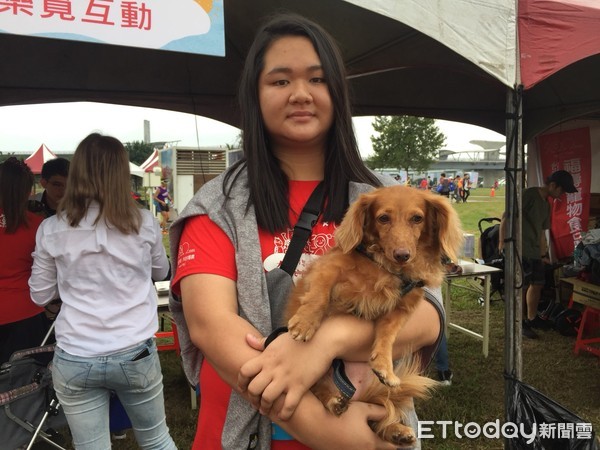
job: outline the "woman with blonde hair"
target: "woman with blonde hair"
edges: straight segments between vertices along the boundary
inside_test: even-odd
[[[72,160],[65,195],[54,217],[47,219],[38,230],[32,275],[29,282],[33,301],[41,306],[60,296],[63,302],[61,311],[56,320],[57,347],[54,359],[53,378],[55,390],[67,417],[76,449],[110,448],[109,417],[109,399],[111,391],[116,392],[131,421],[137,441],[141,448],[176,449],[166,424],[161,369],[154,338],[158,326],[157,298],[152,279],[165,279],[169,270],[169,263],[164,249],[159,225],[150,212],[138,208],[130,194],[130,176],[127,152],[120,140],[93,132],[79,144]]]

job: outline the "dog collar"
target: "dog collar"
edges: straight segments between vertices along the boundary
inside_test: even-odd
[[[356,391],[356,389],[347,376],[345,372],[345,366],[343,360],[339,359],[334,359],[332,363],[333,371],[333,379],[334,383],[342,395],[348,399],[351,399]]]
[[[412,289],[417,288],[423,287],[424,286],[424,282],[422,280],[416,281],[407,280],[407,284],[405,284],[401,291],[401,296],[404,296],[409,293]]]
[[[376,264],[382,269],[387,271],[391,274],[399,278],[402,282],[403,287],[400,293],[403,297],[415,288],[423,287],[425,283],[421,280],[417,281],[405,278],[402,274],[392,272],[386,269],[374,260],[371,254],[368,253],[364,245],[361,242],[355,249],[357,252],[366,257]]]

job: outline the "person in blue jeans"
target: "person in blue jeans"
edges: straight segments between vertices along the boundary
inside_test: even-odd
[[[76,450],[110,449],[109,408],[111,392],[115,392],[130,418],[138,445],[144,449],[176,450],[166,422],[161,368],[154,337],[158,327],[157,296],[152,279],[161,280],[168,276],[169,266],[158,222],[149,211],[138,208],[131,195],[128,154],[121,142],[113,137],[92,133],[79,144],[72,160],[65,193],[56,214],[43,222],[37,232],[32,272],[29,282],[31,297],[35,304],[44,305],[60,296],[63,305],[55,321],[56,349],[53,362],[53,382],[57,397],[66,416]]]
[[[439,346],[434,358],[434,362],[438,380],[440,381],[442,385],[446,385],[448,386],[452,384],[453,373],[450,369],[449,364],[449,355],[448,351],[447,338],[445,333],[443,333]]]

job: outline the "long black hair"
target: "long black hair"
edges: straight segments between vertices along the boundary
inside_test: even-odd
[[[344,64],[339,50],[332,37],[319,25],[301,16],[293,14],[279,14],[270,19],[258,32],[247,55],[239,87],[238,98],[240,110],[244,156],[234,167],[246,167],[248,174],[249,204],[254,206],[259,227],[272,232],[289,228],[288,179],[271,150],[260,107],[258,91],[258,79],[264,67],[264,57],[273,42],[285,36],[300,36],[308,38],[312,43],[321,61],[333,107],[333,122],[328,134],[328,141],[325,156],[325,196],[328,200],[323,215],[323,221],[340,222],[346,210],[349,180],[379,186],[380,182],[362,162],[353,130],[349,91]],[[238,170],[230,170],[224,179],[223,188],[227,196],[237,176]]]

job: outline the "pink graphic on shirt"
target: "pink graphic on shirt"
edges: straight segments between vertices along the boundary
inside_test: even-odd
[[[303,253],[318,255],[322,255],[328,251],[334,244],[334,237],[332,232],[326,233],[315,233],[311,235],[303,251]],[[291,241],[293,234],[293,230],[289,228],[286,232],[274,237],[274,249],[273,253],[286,253]]]

